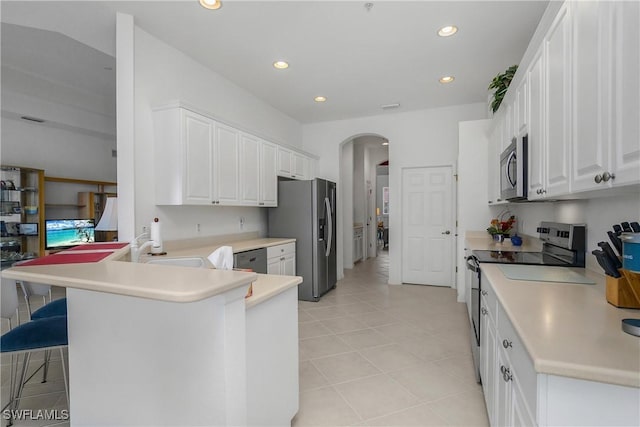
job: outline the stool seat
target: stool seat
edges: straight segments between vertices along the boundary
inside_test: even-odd
[[[0,349],[2,353],[22,351],[29,351],[46,348],[68,345],[67,320],[67,316],[54,316],[43,319],[33,320],[16,327],[3,335],[0,339]]]
[[[37,310],[31,314],[31,320],[36,320],[56,316],[67,316],[67,298],[62,298],[53,301],[45,305]]]

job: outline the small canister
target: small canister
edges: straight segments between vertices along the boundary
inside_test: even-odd
[[[623,233],[619,236],[623,243],[623,268],[633,272],[640,273],[640,233]]]

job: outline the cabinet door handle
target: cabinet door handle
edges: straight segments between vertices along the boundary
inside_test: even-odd
[[[594,181],[599,184],[600,183],[602,182],[603,178],[603,176],[599,174],[598,174],[594,177]]]
[[[488,291],[484,290],[483,291],[482,289],[481,294],[484,296],[488,295]]]
[[[500,370],[500,372],[504,375],[507,369],[504,365],[501,365]]]
[[[512,347],[512,342],[506,339],[504,339],[502,343],[504,348],[506,349],[510,347]]]
[[[505,369],[503,372],[503,380],[506,382],[508,382],[512,380],[513,378],[509,368],[505,368]]]
[[[285,257],[281,257],[280,260],[283,261],[285,260]]]
[[[602,175],[602,181],[607,182],[611,179],[611,180],[615,179],[615,174],[607,172],[604,172]]]
[[[487,315],[488,311],[487,312],[486,308],[482,307],[481,311],[482,315]]]

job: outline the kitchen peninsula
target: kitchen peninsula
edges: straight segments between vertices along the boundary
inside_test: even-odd
[[[130,250],[127,245],[96,263],[44,265],[11,268],[2,272],[4,278],[54,285],[67,288],[68,305],[70,408],[72,425],[199,425],[289,424],[298,409],[297,287],[302,278],[293,276],[260,275],[253,273],[127,262]],[[253,283],[253,295],[245,300],[250,283]],[[272,405],[273,395],[280,400],[281,405]]]

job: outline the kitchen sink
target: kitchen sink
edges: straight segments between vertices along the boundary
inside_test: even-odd
[[[208,264],[204,258],[196,257],[178,257],[174,258],[152,258],[147,260],[146,263],[149,264],[165,265],[178,266],[200,268],[209,268]]]

